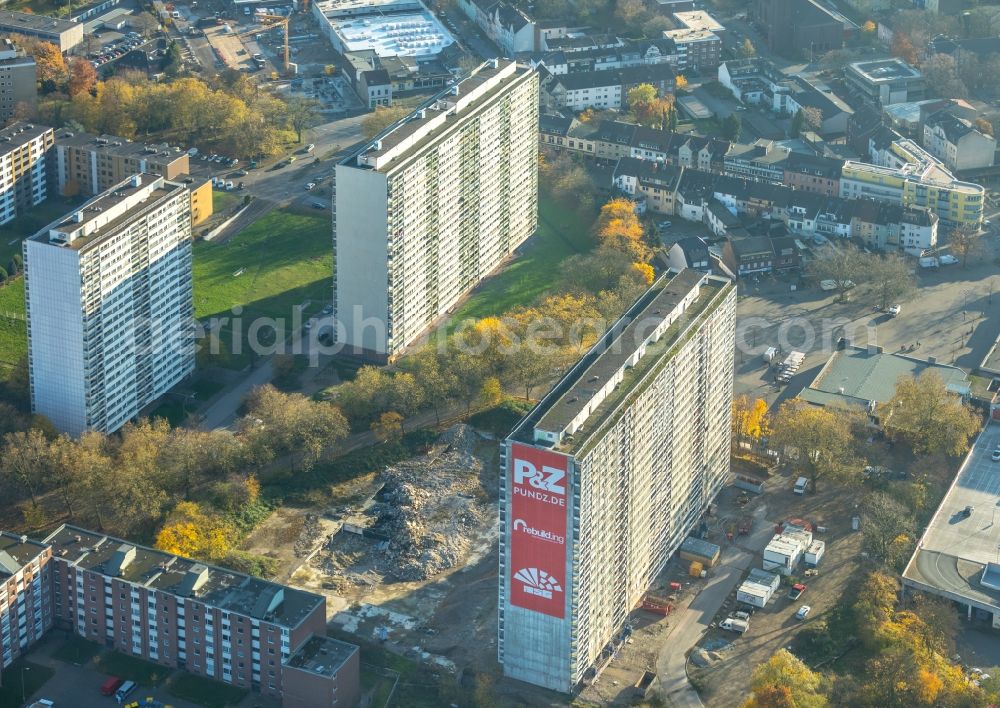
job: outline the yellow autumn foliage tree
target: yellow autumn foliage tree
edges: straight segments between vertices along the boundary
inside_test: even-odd
[[[176,506],[169,520],[161,529],[156,538],[156,547],[163,551],[176,555],[213,561],[225,556],[231,549],[231,539],[235,533],[233,528],[216,514],[208,514],[198,503],[185,501]]]
[[[635,205],[631,200],[624,198],[614,198],[607,202],[602,208],[595,226],[595,232],[601,243],[626,251],[641,243],[644,235],[644,230],[635,211]]]
[[[738,442],[745,440],[755,442],[768,433],[767,418],[768,407],[766,401],[762,399],[752,399],[743,393],[733,401],[732,427],[734,439]]]
[[[643,262],[634,262],[632,265],[632,269],[643,282],[648,285],[652,284],[654,277],[654,269],[650,264]]]

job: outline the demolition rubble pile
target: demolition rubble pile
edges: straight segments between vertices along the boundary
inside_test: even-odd
[[[495,511],[483,489],[480,479],[483,463],[473,454],[477,436],[471,427],[458,424],[442,434],[430,452],[386,468],[381,476],[382,490],[365,512],[372,520],[369,537],[363,541],[368,548],[364,561],[344,564],[345,557],[359,550],[361,539],[355,534],[340,532],[331,539],[330,553],[322,563],[325,572],[356,585],[369,585],[377,574],[390,581],[421,581],[461,564],[469,549],[470,539],[495,521]]]

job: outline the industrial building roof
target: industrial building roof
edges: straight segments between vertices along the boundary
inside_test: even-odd
[[[181,597],[195,599],[205,604],[255,619],[265,620],[290,629],[302,622],[324,599],[320,596],[182,557],[69,525],[63,525],[43,541],[52,546],[54,554],[83,569]]]
[[[1000,587],[997,582],[997,561],[1000,550],[1000,524],[996,523],[1000,508],[1000,466],[991,460],[992,452],[1000,443],[1000,424],[990,424],[981,432],[959,470],[951,487],[933,516],[903,574],[904,584],[922,589],[993,612],[1000,612]]]
[[[798,395],[800,399],[818,405],[829,405],[835,402],[846,404],[867,406],[869,402],[884,403],[890,400],[894,394],[897,381],[901,377],[915,377],[927,370],[936,370],[944,380],[946,388],[956,393],[968,393],[970,383],[966,373],[957,367],[885,351],[877,347],[872,349],[853,346],[848,346],[842,350],[835,351],[811,384]]]
[[[27,31],[57,34],[72,29],[80,24],[80,22],[61,19],[49,16],[12,11],[1,11],[0,16],[0,30],[14,32],[21,28]]]

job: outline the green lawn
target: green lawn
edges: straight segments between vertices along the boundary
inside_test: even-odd
[[[97,663],[98,668],[101,673],[119,677],[126,680],[131,680],[144,687],[158,686],[169,676],[172,670],[166,667],[130,656],[116,651],[112,651],[99,657]]]
[[[255,319],[267,317],[283,321],[285,337],[291,333],[294,307],[309,301],[302,320],[318,311],[330,301],[332,284],[332,253],[330,220],[327,214],[302,213],[279,209],[272,211],[225,243],[199,242],[195,245],[193,266],[195,315],[203,321],[213,316],[232,317],[234,307],[242,307],[240,318],[244,342],[241,354],[203,355],[202,362],[241,369],[250,363],[249,347],[245,344],[247,333]],[[230,351],[231,326],[227,324],[220,329],[220,339],[225,343],[224,350]],[[268,326],[258,338],[264,341],[271,332]]]
[[[272,211],[225,243],[199,242],[195,245],[193,270],[195,312],[199,319],[215,316],[230,316],[234,307],[243,306],[242,317],[268,316],[290,318],[294,306],[308,300],[320,308],[330,299],[332,284],[332,241],[329,215],[296,213],[281,209]]]
[[[541,194],[539,200],[539,223],[537,233],[521,247],[521,254],[499,273],[480,285],[463,305],[454,314],[451,321],[457,324],[468,318],[477,319],[506,312],[518,306],[527,305],[551,288],[559,276],[559,263],[570,256],[588,251],[593,245],[590,229],[594,215],[573,211],[556,204]]]
[[[39,690],[54,674],[54,670],[48,667],[30,662],[22,659],[15,662],[3,672],[0,682],[0,708],[19,708],[24,705],[24,698]]]
[[[60,647],[52,652],[52,656],[57,659],[64,662],[77,665],[87,664],[102,651],[102,646],[97,643],[88,641],[78,636],[70,636]]]
[[[238,704],[248,693],[249,691],[220,682],[196,676],[182,671],[167,687],[168,692],[175,697],[189,701],[206,708],[224,708]]]
[[[0,364],[12,365],[27,353],[26,324],[23,318],[25,313],[24,298],[24,286],[23,279],[19,277],[0,287]]]
[[[6,268],[11,256],[15,253],[21,253],[21,239],[34,234],[42,228],[71,211],[73,207],[85,201],[85,197],[67,198],[53,195],[48,197],[44,202],[31,208],[29,212],[16,218],[0,227],[0,265]]]
[[[221,190],[213,190],[213,213],[219,213],[226,212],[232,209],[243,201],[243,196],[236,192],[232,192]]]

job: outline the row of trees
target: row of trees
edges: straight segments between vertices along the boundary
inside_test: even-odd
[[[298,394],[283,394],[268,385],[254,390],[246,402],[246,414],[236,423],[237,433],[172,428],[162,419],[129,424],[113,437],[90,431],[75,439],[37,427],[5,433],[0,446],[0,498],[25,501],[24,511],[28,527],[44,527],[56,515],[118,534],[148,533],[168,515],[176,517],[172,523],[187,523],[200,534],[187,543],[204,543],[191,553],[203,557],[217,529],[232,530],[223,519],[216,525],[198,523],[198,510],[208,517],[237,512],[257,502],[259,488],[255,476],[266,469],[287,468],[290,473],[312,467],[325,449],[347,436],[347,423],[340,411],[329,403],[312,401]],[[174,527],[171,544],[178,547],[183,529]]]
[[[818,251],[808,266],[807,275],[816,282],[832,281],[841,298],[852,288],[859,287],[875,299],[876,304],[883,308],[890,306],[915,288],[915,282],[910,265],[901,254],[872,255],[861,251],[851,244],[840,246],[830,246]]]
[[[958,456],[969,450],[969,439],[979,430],[980,420],[976,413],[957,396],[946,390],[944,380],[936,371],[928,369],[916,377],[901,377],[891,399],[877,408],[875,412],[885,433],[890,439],[904,442],[918,455]],[[773,415],[770,425],[772,429],[771,444],[794,450],[797,464],[812,477],[814,489],[818,480],[830,480],[842,483],[859,482],[863,463],[857,449],[858,441],[866,438],[867,414],[859,409],[833,406],[814,406],[798,400],[784,402]]]
[[[885,706],[978,706],[996,704],[1000,682],[988,680],[978,687],[969,681],[960,668],[949,661],[958,629],[958,617],[949,601],[917,595],[907,607],[900,606],[898,599],[900,588],[898,581],[886,573],[875,571],[867,575],[854,600],[833,610],[828,620],[819,619],[800,634],[797,644],[806,650],[830,645],[832,635],[859,644],[854,656],[864,656],[862,669],[854,674],[825,675],[813,670],[788,650],[782,649],[753,671],[751,697],[743,704],[744,708],[823,708],[828,705]]]
[[[565,274],[550,292],[531,305],[519,307],[500,315],[464,322],[444,341],[431,343],[389,369],[362,366],[354,379],[337,387],[334,399],[355,430],[371,429],[383,440],[403,434],[404,421],[421,410],[432,410],[438,420],[449,405],[461,404],[468,413],[475,405],[488,406],[498,404],[505,388],[529,400],[532,393],[581,356],[651,283],[655,274],[647,261],[651,253],[632,201],[614,198],[603,206],[593,229],[596,245],[593,251],[568,258],[560,270]]]
[[[168,82],[151,82],[143,72],[129,71],[104,81],[97,81],[94,75],[83,76],[85,67],[94,68],[87,60],[73,60],[63,90],[53,91],[40,100],[37,111],[41,120],[53,125],[63,125],[87,131],[116,135],[130,139],[149,139],[164,136],[185,145],[211,145],[230,154],[253,157],[277,154],[290,139],[301,139],[302,131],[316,121],[318,114],[315,102],[298,98],[283,100],[261,87],[251,78],[238,72],[229,72],[210,81],[187,77]]]

